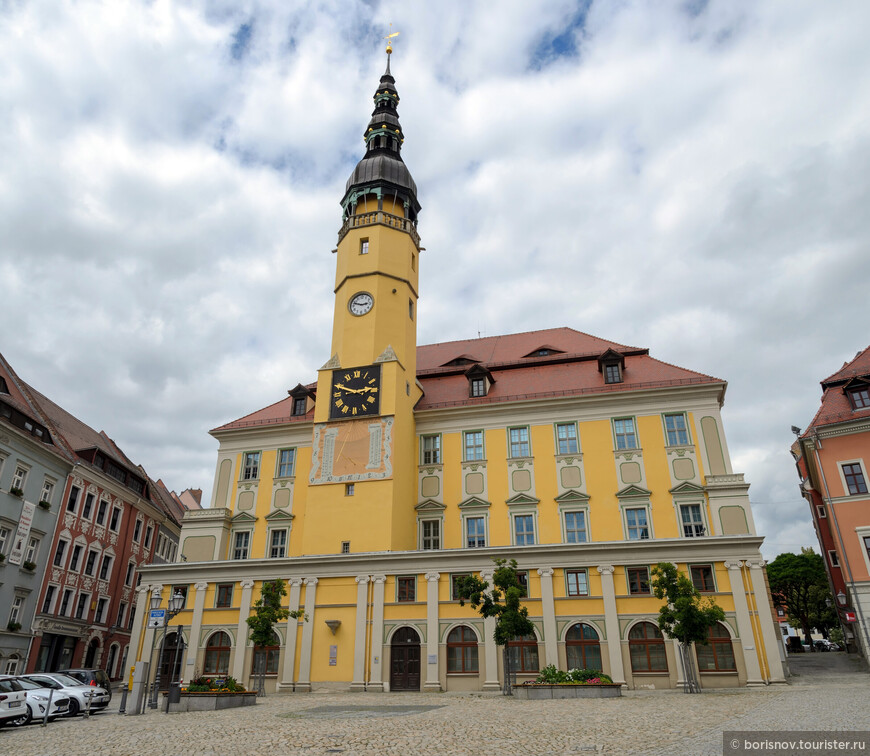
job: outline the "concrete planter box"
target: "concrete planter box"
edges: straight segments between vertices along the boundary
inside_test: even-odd
[[[513,694],[515,698],[526,700],[564,699],[575,698],[605,698],[620,697],[622,693],[621,684],[608,684],[577,685],[565,684],[544,684],[520,685],[513,687]]]
[[[218,694],[205,692],[181,693],[179,703],[169,703],[169,712],[213,711],[246,706],[256,705],[257,692],[251,692]]]

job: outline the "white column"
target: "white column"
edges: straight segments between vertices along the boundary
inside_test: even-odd
[[[299,675],[295,688],[296,692],[311,692],[311,686],[310,676],[312,647],[316,592],[316,588],[318,581],[317,577],[305,578],[303,582],[306,587],[305,606],[304,611],[310,621],[304,623],[303,628]]]
[[[739,560],[725,561],[724,566],[728,569],[737,620],[739,640],[742,646],[747,675],[747,686],[759,686],[765,684],[761,674],[758,656],[756,649],[741,568],[743,563]]]
[[[674,654],[677,676],[676,687],[682,690],[685,686],[685,672],[681,650],[681,645],[679,641],[675,639],[671,640]],[[670,637],[663,633],[663,635],[666,639]],[[689,653],[693,652],[690,649]]]
[[[159,648],[158,644],[162,642],[163,631],[162,626],[158,628],[147,628],[144,637],[143,656],[150,664],[151,681],[155,680],[156,668],[157,661],[159,658]],[[149,598],[149,609],[150,607],[150,599],[156,598],[161,598],[163,586],[159,584],[153,584],[149,586],[150,595]]]
[[[371,657],[370,678],[367,686],[367,690],[378,692],[383,692],[382,656],[383,652],[385,588],[386,576],[382,575],[372,575],[373,585],[373,606],[371,636]]]
[[[484,618],[484,647],[485,669],[485,678],[482,690],[497,691],[501,690],[498,672],[498,648],[494,639],[496,621],[494,617]],[[493,575],[493,569],[485,569],[480,571],[481,579],[487,581],[491,587]]]
[[[542,613],[543,618],[545,653],[547,665],[559,666],[558,653],[558,641],[552,580],[554,572],[553,568],[541,568],[536,571],[540,577]]]
[[[625,677],[622,658],[620,630],[615,597],[615,591],[613,577],[614,569],[613,565],[599,565],[597,570],[601,576],[602,591],[605,614],[605,625],[607,636],[608,655],[610,663],[610,676],[615,683],[625,684]]]
[[[196,592],[194,603],[192,622],[189,634],[189,638],[181,668],[182,684],[188,683],[192,677],[199,648],[205,597],[205,593],[208,586],[208,582],[199,582],[194,585]]]
[[[365,690],[366,633],[367,621],[369,575],[356,576],[357,590],[356,619],[355,624],[353,680],[350,687],[351,691],[361,692]]]
[[[127,658],[127,664],[132,667],[136,661],[147,660],[147,650],[151,646],[147,646],[140,650],[140,642],[143,632],[148,630],[144,627],[150,608],[148,586],[141,586],[136,590],[137,598],[134,608],[134,616]],[[125,682],[129,680],[129,670],[122,670]]]
[[[249,630],[246,620],[250,614],[252,591],[255,582],[250,579],[240,581],[242,592],[239,611],[239,615],[232,672],[232,676],[239,682],[244,684],[245,659]]]
[[[298,627],[300,620],[289,616],[287,621],[284,660],[282,671],[282,678],[276,687],[276,691],[289,691],[294,690],[295,663]],[[302,579],[295,577],[289,579],[290,590],[289,595],[289,607],[291,611],[295,610],[299,607]]]
[[[425,577],[427,581],[427,620],[426,665],[426,678],[423,688],[428,691],[441,691],[439,673],[438,655],[439,645],[439,615],[438,592],[440,573],[427,573]]]
[[[763,568],[766,563],[762,558],[746,561],[749,567],[753,593],[754,593],[760,627],[769,669],[769,683],[785,683],[780,653],[781,643],[777,629],[774,627],[768,597],[768,591],[763,572]]]

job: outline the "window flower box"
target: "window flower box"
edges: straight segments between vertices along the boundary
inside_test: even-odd
[[[21,566],[25,570],[31,572],[35,571],[36,567],[37,566],[35,562],[28,561],[24,561]]]
[[[43,501],[38,502],[38,506],[43,509],[46,510],[50,510],[51,506],[50,502],[42,500]]]
[[[23,497],[23,489],[16,487],[11,487],[8,491],[9,494],[16,497],[21,498]]]
[[[10,632],[18,632],[21,628],[21,624],[17,622],[11,621],[7,625],[7,630]]]

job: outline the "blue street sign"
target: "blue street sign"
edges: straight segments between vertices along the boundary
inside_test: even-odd
[[[166,610],[164,609],[158,609],[156,610],[149,610],[149,616],[148,627],[163,627]]]

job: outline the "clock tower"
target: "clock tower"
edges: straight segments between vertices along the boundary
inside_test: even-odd
[[[337,244],[334,317],[330,360],[319,370],[314,421],[312,460],[305,517],[305,553],[337,553],[347,541],[352,552],[416,549],[416,439],[413,407],[423,394],[416,381],[416,331],[420,240],[417,230],[418,201],[415,183],[401,155],[404,138],[398,115],[399,96],[390,69],[391,47],[387,47],[387,66],[374,95],[374,110],[364,134],[366,152],[349,177],[341,204],[343,212]]]

